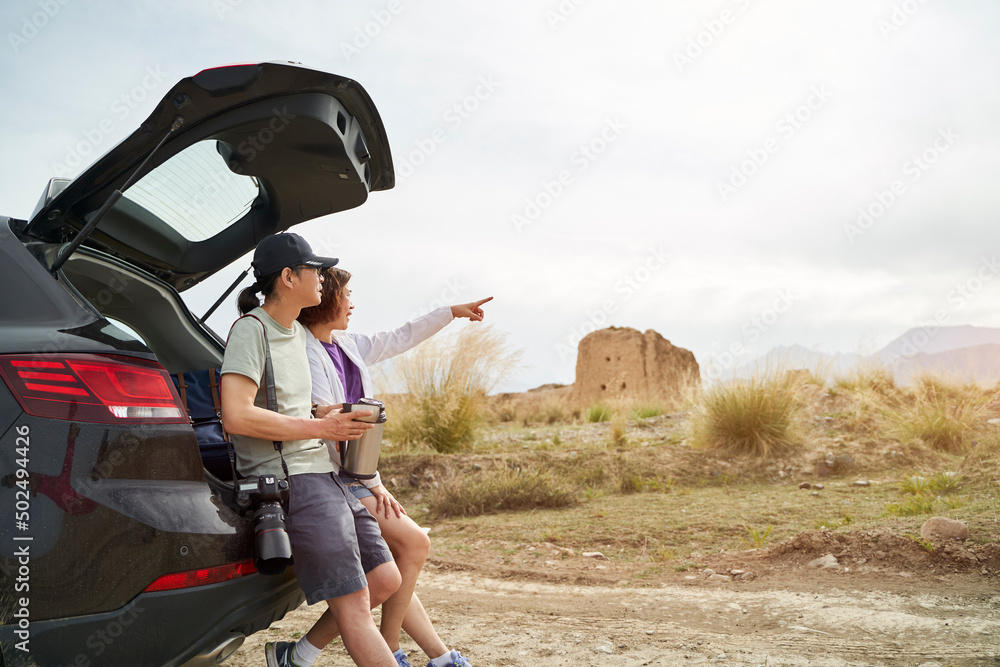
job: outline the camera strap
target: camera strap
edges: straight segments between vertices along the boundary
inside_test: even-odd
[[[243,317],[256,319],[261,325],[263,330],[263,342],[265,355],[264,376],[264,385],[267,404],[267,409],[275,412],[279,412],[278,404],[276,396],[276,390],[272,363],[267,336],[266,326],[259,318],[251,314],[247,314]],[[283,456],[283,442],[276,439],[273,443],[274,449],[279,453],[282,469],[285,475],[286,479],[290,476],[286,463]]]

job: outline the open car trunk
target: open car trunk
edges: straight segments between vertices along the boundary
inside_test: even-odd
[[[82,243],[101,250],[153,274],[182,292],[253,249],[262,238],[305,221],[361,205],[371,190],[390,189],[394,183],[391,156],[382,123],[372,101],[360,85],[349,79],[289,64],[267,63],[208,69],[175,85],[136,131],[70,183],[53,181],[21,234],[33,240],[60,244],[74,239],[116,190],[125,187],[120,198]]]

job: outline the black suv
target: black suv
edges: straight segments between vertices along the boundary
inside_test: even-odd
[[[210,68],[177,83],[136,131],[74,180],[52,179],[29,221],[0,217],[0,665],[214,665],[235,651],[247,635],[267,627],[304,600],[291,571],[270,577],[255,571],[247,520],[222,481],[206,472],[186,407],[172,380],[176,374],[221,366],[225,341],[186,307],[179,294],[252,250],[262,238],[304,221],[361,205],[371,191],[393,188],[394,174],[385,130],[369,95],[355,81],[286,62]]]

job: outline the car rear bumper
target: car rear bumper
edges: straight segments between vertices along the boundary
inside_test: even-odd
[[[122,608],[112,612],[69,618],[30,622],[27,652],[16,647],[23,639],[15,634],[16,624],[0,625],[0,649],[5,667],[25,667],[37,665],[62,665],[80,667],[103,665],[120,665],[160,667],[179,666],[215,648],[234,635],[249,635],[270,625],[301,604],[305,597],[289,569],[283,575],[267,576],[257,573],[229,581],[192,588],[141,594]]]

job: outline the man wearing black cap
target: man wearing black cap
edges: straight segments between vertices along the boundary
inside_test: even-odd
[[[303,238],[295,234],[284,233],[265,238],[258,244],[253,261],[255,284],[241,292],[238,305],[246,316],[237,321],[230,332],[222,368],[222,409],[224,423],[232,436],[240,474],[250,476],[268,474],[284,479],[287,467],[289,487],[286,528],[291,543],[295,573],[310,605],[325,599],[330,606],[300,642],[268,643],[265,651],[268,667],[310,667],[321,650],[339,634],[357,665],[394,667],[397,662],[376,628],[369,611],[398,589],[400,576],[374,518],[335,476],[324,440],[341,441],[357,438],[372,425],[353,419],[371,412],[342,413],[332,406],[319,406],[312,415],[310,370],[307,357],[305,329],[295,320],[301,309],[321,303],[322,269],[336,265],[337,259],[316,256]],[[264,332],[271,355],[278,412],[268,410],[264,374]],[[280,455],[274,446],[275,440],[283,443]],[[265,297],[260,306],[257,293]]]

